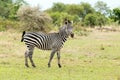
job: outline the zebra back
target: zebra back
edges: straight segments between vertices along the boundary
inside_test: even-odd
[[[51,46],[50,46],[52,42],[51,35],[48,35],[41,33],[30,32],[25,34],[23,39],[24,41],[27,46],[33,46],[44,50],[48,50],[51,49]]]
[[[66,24],[62,26],[64,27],[61,27],[58,33],[51,33],[47,34],[43,33],[31,32],[26,32],[28,33],[23,32],[22,39],[21,41],[24,41],[25,43],[28,47],[31,46],[37,47],[37,48],[45,50],[51,50],[52,48],[61,49],[61,47],[62,47],[64,42],[66,41],[68,37],[72,32],[72,27],[70,22],[66,23],[64,23]]]

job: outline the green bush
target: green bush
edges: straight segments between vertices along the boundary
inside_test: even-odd
[[[97,23],[96,21],[98,20],[96,20],[97,16],[94,14],[90,14],[92,13],[89,14],[88,13],[85,17],[84,21],[85,25],[92,27],[93,27],[98,24]]]
[[[91,13],[86,15],[84,21],[85,25],[88,26],[95,28],[93,27],[97,26],[100,26],[101,27],[106,24],[107,20],[106,22],[107,19],[104,15],[98,12],[97,12],[93,14],[91,14]]]
[[[6,20],[1,18],[0,21],[0,31],[4,31],[10,29],[20,29],[20,25],[19,27],[20,23],[18,21]]]

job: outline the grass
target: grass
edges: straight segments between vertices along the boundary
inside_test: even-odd
[[[62,68],[58,68],[57,63],[56,54],[52,62],[52,67],[50,68],[47,67],[48,59],[49,59],[50,51],[44,51],[37,49],[36,48],[33,56],[34,62],[35,62],[37,67],[33,69],[32,65],[30,68],[26,68],[24,65],[24,53],[26,49],[25,44],[20,42],[21,37],[21,33],[13,31],[3,31],[5,32],[0,32],[0,80],[120,80],[120,39],[119,32],[102,32],[94,31],[90,33],[87,37],[83,36],[77,36],[73,39],[69,38],[68,40],[61,51],[61,58]]]

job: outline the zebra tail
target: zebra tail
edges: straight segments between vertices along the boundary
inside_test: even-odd
[[[23,31],[21,42],[23,42],[24,38],[23,38],[25,34],[25,31]]]

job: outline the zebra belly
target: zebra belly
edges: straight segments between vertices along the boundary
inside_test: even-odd
[[[42,50],[51,50],[52,48],[47,46],[46,48],[40,47],[36,47]]]
[[[51,44],[49,43],[44,43],[38,47],[39,49],[44,50],[51,50],[52,48]]]
[[[25,42],[25,45],[26,43],[27,47],[32,46],[42,50],[51,50],[53,48],[49,45],[48,47],[47,45],[45,46],[37,44],[37,45],[33,43],[29,42]]]

